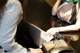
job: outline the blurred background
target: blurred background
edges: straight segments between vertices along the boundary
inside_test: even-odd
[[[37,26],[43,30],[45,31],[53,26],[51,24],[51,20],[52,14],[51,13],[52,7],[56,1],[57,0],[21,0],[24,12],[24,16],[25,18],[24,19],[29,22]],[[71,42],[72,47],[79,53],[80,53],[80,42],[76,43],[78,42]],[[78,44],[78,45],[77,46],[77,44]]]
[[[48,29],[51,27],[51,15],[52,17],[51,13],[52,7],[54,3],[56,0],[25,0],[27,1],[23,0],[26,2],[23,2],[23,6],[26,20],[30,22],[31,23],[32,23],[37,26],[46,31]]]

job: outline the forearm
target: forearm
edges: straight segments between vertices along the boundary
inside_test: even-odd
[[[57,0],[52,9],[52,15],[56,15],[58,7],[61,1],[62,0]]]
[[[80,29],[80,26],[78,25],[68,25],[70,26],[58,27],[59,32],[65,32],[72,31],[76,31]]]

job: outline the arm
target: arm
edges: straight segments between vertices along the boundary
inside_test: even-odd
[[[22,18],[21,18],[21,14],[23,14],[22,7],[21,7],[21,4],[17,0],[13,0],[13,1],[9,0],[9,2],[8,2],[9,4],[6,5],[6,9],[4,10],[4,13],[1,20],[1,23],[0,23],[0,45],[2,48],[9,52],[9,53],[27,53],[27,49],[23,47],[19,44],[17,42],[16,43],[14,37],[16,33],[17,27],[18,24]],[[41,49],[33,49],[33,48],[30,48],[30,51],[31,53],[43,53],[43,51]],[[11,2],[10,1],[11,1]],[[10,3],[9,2],[10,2]]]
[[[77,15],[77,19],[75,24],[66,26],[61,27],[57,27],[51,28],[48,30],[47,29],[47,33],[46,31],[47,35],[51,35],[51,36],[55,34],[57,32],[65,32],[76,31],[80,30],[80,8],[79,11]]]
[[[57,0],[52,9],[52,15],[56,15],[58,9],[59,3],[60,5],[61,0]]]
[[[75,24],[73,25],[71,25],[63,27],[58,27],[58,30],[61,32],[74,31],[80,30],[80,9],[79,12],[77,15],[77,19]]]
[[[22,8],[19,2],[17,0],[13,0],[13,2],[11,0],[9,0],[9,2],[6,5],[5,9],[4,9],[4,13],[1,20],[0,20],[2,22],[0,23],[0,46],[3,47],[3,49],[5,49],[7,51],[11,53],[26,53],[27,51],[26,49],[21,46],[21,45],[19,45],[17,42],[15,42],[14,37],[16,33],[16,30],[17,30],[17,26],[21,18],[21,16],[20,15],[24,13],[22,12]],[[10,1],[11,1],[11,2]],[[10,3],[9,3],[10,2]]]

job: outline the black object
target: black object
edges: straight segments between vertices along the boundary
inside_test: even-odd
[[[34,42],[33,35],[36,39],[36,36],[32,33],[35,33],[31,31],[34,30],[29,28],[34,26],[31,25],[27,22],[23,20],[19,23],[18,28],[16,34],[16,38],[15,36],[16,42],[17,42],[23,46],[23,47],[28,48],[32,48],[30,47],[34,48],[38,48],[38,47]]]

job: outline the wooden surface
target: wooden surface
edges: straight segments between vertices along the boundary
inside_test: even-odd
[[[57,0],[44,0],[52,7],[56,1]]]

